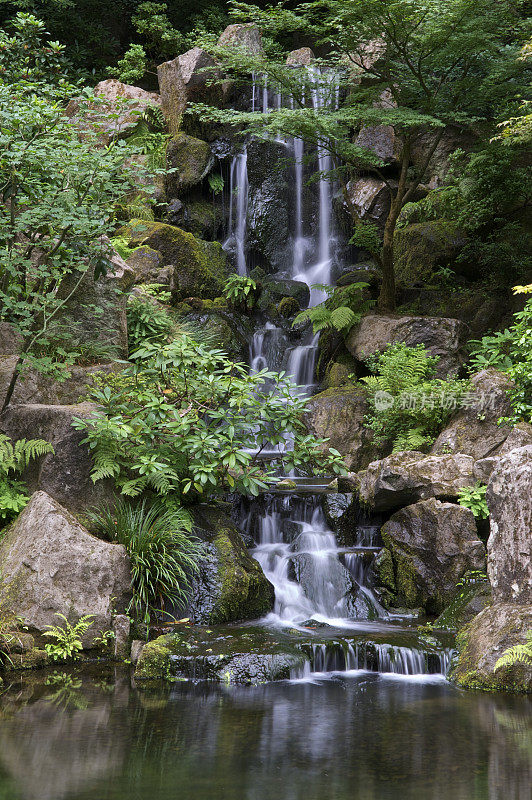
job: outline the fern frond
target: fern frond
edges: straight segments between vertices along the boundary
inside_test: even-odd
[[[333,310],[330,315],[330,323],[336,330],[341,331],[352,328],[353,325],[361,318],[346,306],[342,306]]]
[[[527,666],[532,666],[532,630],[528,630],[526,637],[527,641],[525,643],[516,645],[504,651],[503,655],[498,659],[493,670],[496,671],[505,667],[510,667],[519,664],[523,664]]]

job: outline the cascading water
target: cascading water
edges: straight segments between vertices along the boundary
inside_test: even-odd
[[[371,589],[372,564],[380,543],[378,525],[361,525],[356,528],[350,547],[341,547],[327,524],[318,495],[277,495],[252,505],[245,525],[257,544],[252,552],[275,589],[275,607],[264,623],[302,631],[317,625],[346,632],[374,631],[381,635],[384,627],[390,627],[389,616]],[[330,286],[335,242],[332,227],[332,187],[327,175],[333,164],[324,142],[315,153],[320,179],[311,186],[318,190],[304,192],[305,147],[301,139],[295,138],[285,143],[293,164],[292,200],[293,216],[291,277],[310,286],[310,306],[323,301],[327,293],[311,286],[316,283]],[[419,648],[371,642],[353,642],[342,641],[308,645],[309,666],[293,677],[305,677],[305,672],[325,672],[361,669],[402,674],[446,673],[448,654],[429,653]],[[284,368],[294,384],[294,393],[310,396],[316,389],[315,370],[319,336],[306,332],[298,345],[290,349],[283,329],[268,322],[254,334],[250,347],[250,369],[254,374],[262,369],[278,370]],[[247,150],[245,146],[233,159],[230,172],[229,233],[226,245],[233,252],[239,274],[246,274],[246,240],[249,188],[247,168]],[[315,109],[339,102],[335,77],[313,70],[311,100]],[[251,106],[265,113],[282,106],[283,98],[270,92],[264,80],[261,93],[253,81]],[[305,219],[313,219],[312,230],[306,230]]]

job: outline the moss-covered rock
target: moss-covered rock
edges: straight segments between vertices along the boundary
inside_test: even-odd
[[[283,635],[277,636],[261,628],[220,628],[212,630],[201,627],[186,626],[177,633],[160,637],[145,646],[139,659],[135,673],[136,680],[144,680],[166,678],[172,680],[181,678],[214,680],[226,683],[258,684],[270,681],[289,678],[292,670],[302,668],[307,660],[305,654],[289,643]]]
[[[426,222],[415,223],[397,229],[394,236],[394,254],[396,274],[396,278],[398,285],[410,286],[429,283],[432,275],[436,269],[447,266],[452,263],[466,242],[466,236],[455,223],[443,220],[437,220]]]
[[[173,293],[176,301],[190,296],[213,298],[221,294],[225,280],[229,274],[229,270],[226,257],[221,245],[217,242],[208,242],[197,238],[192,234],[177,227],[161,223],[136,220],[120,229],[118,235],[125,237],[130,247],[145,245],[159,252],[165,265],[173,265]]]
[[[488,580],[473,580],[459,586],[449,604],[434,622],[434,627],[455,631],[467,624],[491,602],[491,589]]]
[[[232,621],[257,618],[269,612],[273,608],[274,591],[272,586],[265,576],[258,562],[249,555],[239,531],[227,516],[215,507],[199,506],[194,511],[195,528],[196,534],[205,541],[205,556],[200,565],[200,572],[194,581],[188,609],[191,619],[196,622],[212,624],[219,624]]]
[[[167,197],[171,199],[178,196],[201,182],[209,172],[214,161],[210,147],[208,143],[179,131],[168,143],[166,154],[168,168],[176,171],[169,172],[166,178],[166,189]]]
[[[299,303],[295,297],[285,297],[277,304],[277,310],[278,314],[282,317],[287,318],[293,317],[298,314],[301,308]]]
[[[525,643],[526,634],[532,627],[532,604],[516,605],[508,603],[497,603],[484,609],[466,626],[461,629],[457,638],[459,649],[459,656],[450,677],[464,688],[493,691],[532,692],[532,667],[523,662],[495,671],[495,664],[505,650],[516,645]]]
[[[222,216],[220,206],[206,200],[200,199],[196,199],[184,205],[182,227],[197,237],[210,241],[215,240],[219,234],[222,223]]]

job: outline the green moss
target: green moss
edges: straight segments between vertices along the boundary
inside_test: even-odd
[[[395,588],[394,603],[401,605],[407,608],[415,608],[424,604],[419,594],[416,581],[416,574],[412,555],[408,553],[398,549],[386,530],[386,524],[381,528],[381,533],[385,547],[388,552],[390,557],[387,564],[388,578],[388,585]],[[393,569],[393,581],[391,578],[389,572]]]
[[[285,297],[277,304],[277,311],[280,316],[285,318],[289,318],[294,316],[299,313],[300,309],[300,305],[298,301],[295,297]]]
[[[6,660],[5,667],[6,670],[29,670],[42,668],[50,664],[50,658],[45,651],[37,648],[33,648],[27,652],[21,653],[13,653],[9,655],[9,660]]]
[[[399,284],[410,286],[416,284],[428,284],[435,269],[450,264],[458,254],[465,241],[465,237],[455,223],[444,220],[435,221],[415,223],[396,230],[394,237],[394,257],[396,269],[396,279]]]
[[[186,222],[186,228],[194,235],[200,238],[205,238],[209,240],[214,240],[218,232],[221,222],[221,217],[219,208],[208,201],[200,200],[187,203],[185,216]]]
[[[175,197],[185,190],[201,182],[206,175],[212,162],[212,156],[210,148],[207,142],[180,132],[169,141],[166,154],[168,167],[176,171],[167,175],[167,191],[170,197]]]
[[[395,594],[396,590],[395,576],[392,557],[390,552],[387,548],[383,548],[375,561],[375,570],[379,584],[385,587]]]
[[[164,635],[146,644],[143,649],[139,658],[135,672],[135,679],[140,680],[145,680],[163,678],[168,677],[169,661],[172,651],[170,647],[172,639],[172,635]]]
[[[212,622],[217,624],[242,619],[250,619],[259,617],[271,609],[271,588],[264,576],[259,564],[250,557],[246,550],[235,547],[234,538],[231,531],[223,528],[216,537],[214,543],[219,559],[218,573],[221,585],[221,593],[213,614]]]
[[[211,299],[220,295],[229,272],[226,256],[220,243],[216,242],[207,242],[197,238],[193,234],[176,227],[162,223],[134,220],[131,224],[120,229],[117,234],[127,239],[130,247],[145,245],[161,253],[163,264],[174,266],[174,299],[178,301],[190,296]]]

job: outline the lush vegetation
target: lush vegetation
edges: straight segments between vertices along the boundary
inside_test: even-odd
[[[25,507],[28,499],[25,483],[18,477],[32,460],[45,454],[54,452],[52,445],[44,440],[32,440],[20,439],[13,443],[8,436],[0,434],[0,526],[14,517]]]
[[[374,374],[361,378],[368,391],[369,412],[366,419],[368,427],[372,429],[376,441],[381,444],[390,441],[394,452],[404,450],[427,450],[450,416],[459,406],[460,400],[467,388],[467,381],[452,379],[443,380],[434,377],[439,358],[430,356],[422,345],[411,347],[399,343],[390,345],[382,352],[368,358],[366,363],[370,371]]]
[[[149,624],[154,608],[164,610],[167,605],[171,611],[186,599],[191,578],[198,569],[198,561],[202,553],[202,544],[191,535],[192,521],[188,513],[180,507],[171,508],[160,504],[149,505],[144,501],[136,505],[124,499],[119,499],[115,505],[92,511],[88,515],[91,526],[101,537],[124,546],[129,556],[131,564],[132,598],[127,612]]]
[[[302,311],[294,319],[293,326],[297,326],[303,323],[311,323],[314,334],[323,330],[332,329],[347,335],[356,323],[360,321],[362,314],[370,309],[374,304],[372,300],[364,296],[364,292],[368,289],[368,284],[364,282],[354,282],[346,287],[336,288],[321,284],[314,284],[311,289],[324,293],[329,296],[323,302]]]
[[[479,482],[475,485],[470,487],[463,487],[458,494],[458,501],[460,505],[471,510],[475,517],[480,520],[488,519],[489,515],[489,511],[486,499],[486,492],[487,486]]]
[[[504,651],[503,655],[498,659],[495,665],[495,671],[505,667],[509,667],[520,664],[527,666],[532,666],[532,630],[527,632],[526,642],[522,644],[516,645]]]
[[[53,642],[45,644],[45,649],[47,653],[53,661],[73,660],[77,658],[80,652],[83,648],[83,637],[93,623],[93,615],[83,615],[74,625],[69,622],[65,615],[57,612],[56,616],[63,620],[63,623],[55,626],[47,626],[48,628],[43,635],[52,638]]]

